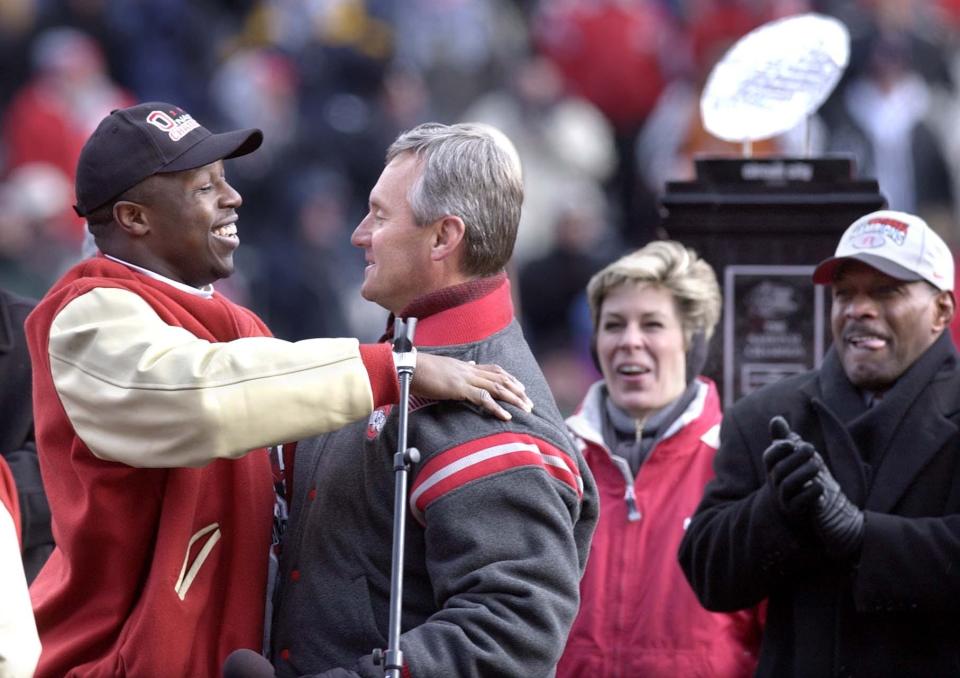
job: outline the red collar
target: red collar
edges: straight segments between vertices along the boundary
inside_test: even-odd
[[[415,300],[404,309],[400,317],[414,317],[418,319],[414,344],[419,347],[453,345],[479,341],[506,327],[514,317],[510,282],[504,272],[496,276],[474,280],[429,294]],[[393,317],[392,313],[388,322],[387,339],[392,333]]]

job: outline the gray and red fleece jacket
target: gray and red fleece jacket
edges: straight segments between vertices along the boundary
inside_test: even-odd
[[[408,444],[419,449],[422,461],[411,468],[405,562],[401,647],[407,675],[414,678],[488,676],[552,676],[579,605],[579,584],[598,514],[596,487],[585,461],[568,433],[541,372],[513,315],[509,282],[503,275],[443,290],[413,304],[407,315],[417,317],[416,348],[483,364],[498,363],[522,381],[535,405],[532,414],[512,409],[513,420],[504,422],[463,403],[412,402]],[[280,675],[289,677],[343,666],[366,676],[382,675],[369,658],[372,649],[385,647],[389,608],[392,534],[393,460],[398,432],[396,408],[380,408],[368,420],[298,446],[291,518],[282,559],[283,580],[273,641],[273,659]]]

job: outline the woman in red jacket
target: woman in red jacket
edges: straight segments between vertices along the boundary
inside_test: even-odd
[[[701,607],[681,572],[676,555],[683,532],[711,476],[721,417],[718,393],[713,382],[699,374],[706,356],[706,346],[720,315],[721,295],[712,267],[678,242],[658,240],[597,272],[586,287],[594,326],[594,356],[604,378],[591,387],[577,412],[566,421],[583,448],[601,494],[601,513],[581,587],[581,608],[558,668],[559,678],[715,676],[726,678],[753,674],[762,631],[758,610],[726,614],[709,613]]]

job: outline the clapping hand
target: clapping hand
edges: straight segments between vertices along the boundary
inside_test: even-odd
[[[813,510],[819,497],[823,491],[823,487],[814,481],[818,472],[818,467],[814,459],[815,451],[813,446],[800,440],[799,436],[791,431],[785,419],[779,415],[770,420],[771,443],[764,452],[762,457],[767,473],[768,482],[781,510],[791,523],[798,524]]]
[[[788,512],[788,516],[811,514],[814,526],[828,554],[839,559],[848,559],[858,556],[862,545],[864,529],[864,516],[862,511],[850,501],[820,455],[811,444],[803,440],[791,430],[784,417],[776,416],[770,422],[771,437],[775,439],[764,453],[764,462],[772,481],[779,490],[778,496],[782,508],[784,500],[794,513]],[[792,451],[785,448],[792,445]]]

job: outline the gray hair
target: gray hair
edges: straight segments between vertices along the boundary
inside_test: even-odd
[[[416,223],[425,226],[447,215],[460,217],[465,225],[465,242],[464,273],[477,276],[493,275],[503,269],[511,257],[516,237],[523,196],[522,177],[518,155],[507,137],[493,127],[474,123],[449,124],[425,123],[400,135],[387,151],[386,160],[388,164],[400,154],[414,153],[423,164],[423,171],[412,187],[408,197]]]
[[[720,316],[722,302],[720,288],[713,268],[693,250],[675,241],[664,240],[652,242],[642,248],[624,256],[595,274],[588,283],[587,294],[595,331],[599,324],[599,317],[603,300],[613,289],[628,283],[644,283],[660,287],[670,292],[674,300],[684,331],[685,340],[688,346],[694,334],[702,330],[707,340],[711,337]]]

